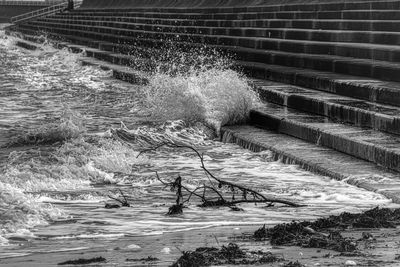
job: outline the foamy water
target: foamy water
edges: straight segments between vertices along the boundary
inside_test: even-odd
[[[356,211],[380,205],[392,205],[390,201],[380,195],[370,192],[302,170],[297,166],[273,161],[270,152],[253,153],[232,144],[225,144],[215,141],[210,126],[216,128],[223,124],[243,121],[249,108],[259,104],[256,96],[250,91],[244,78],[229,69],[208,69],[171,77],[161,74],[154,75],[149,85],[140,87],[114,80],[109,72],[78,64],[80,55],[71,54],[65,50],[59,51],[44,45],[43,50],[32,52],[14,47],[13,39],[0,34],[0,142],[1,147],[0,200],[0,255],[16,256],[60,249],[60,240],[69,240],[69,250],[79,249],[100,240],[118,239],[123,236],[140,236],[226,225],[254,225],[269,224],[296,219],[308,219],[344,211]],[[156,178],[156,171],[165,181],[171,181],[180,174],[186,186],[193,188],[209,181],[200,167],[200,161],[193,152],[183,149],[163,148],[138,156],[140,151],[150,144],[168,140],[192,145],[205,155],[205,165],[216,177],[248,186],[267,196],[288,199],[307,206],[297,208],[248,204],[239,205],[245,211],[235,212],[229,208],[207,209],[199,208],[196,201],[189,203],[181,216],[171,217],[164,215],[175,200],[175,193],[168,190]],[[105,202],[111,202],[109,196],[118,197],[120,190],[128,197],[131,206],[118,209],[104,209]],[[130,143],[115,138],[114,129],[122,129],[141,137]],[[22,249],[15,246],[22,243],[26,246]]]

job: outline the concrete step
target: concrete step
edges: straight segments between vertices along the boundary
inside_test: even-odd
[[[237,37],[243,37],[245,38],[252,37],[296,40],[326,42],[339,42],[362,43],[366,43],[390,45],[395,45],[400,44],[400,32],[361,31],[316,30],[308,29],[295,29],[275,28],[271,29],[251,28],[229,28],[193,27],[182,27],[155,25],[137,24],[132,23],[120,24],[112,26],[98,26],[96,22],[89,23],[85,22],[85,24],[72,22],[56,23],[50,22],[34,21],[27,24],[31,26],[43,27],[66,28],[78,30],[84,30],[108,33],[114,33],[118,32],[125,35],[132,36],[139,34],[165,34],[164,39],[171,35],[177,35],[188,38],[189,35],[194,41],[198,39],[200,40],[206,36]]]
[[[251,62],[246,62],[240,61],[235,64],[241,67],[244,72],[254,78],[264,79],[314,89],[331,93],[370,101],[371,102],[391,105],[396,106],[400,106],[400,83],[396,82],[390,82],[362,77],[318,71],[273,65]]]
[[[299,111],[271,103],[265,103],[263,107],[251,111],[250,116],[250,123],[259,127],[272,130],[298,138],[314,144],[334,149],[352,156],[375,163],[391,170],[400,171],[400,138],[399,136],[368,129],[364,129],[350,125],[337,123],[330,120],[326,117]]]
[[[51,43],[58,49],[67,48],[72,52],[77,53],[84,53],[88,58],[82,61],[89,65],[95,65],[108,70],[128,70],[124,66],[129,68],[131,71],[135,71],[135,76],[146,78],[156,67],[160,67],[160,65],[155,65],[156,62],[152,62],[148,59],[151,57],[152,50],[135,48],[136,54],[131,53],[129,54],[114,53],[114,51],[105,51],[98,48],[102,46],[111,45],[111,43],[109,44],[96,41],[86,38],[76,38],[72,39],[66,38],[62,38],[69,41],[73,41],[75,44],[59,41]],[[15,45],[31,50],[37,50],[37,44],[43,42],[42,38],[35,35],[35,32],[26,32],[22,37],[23,41],[18,40]],[[145,59],[142,57],[148,57]]]
[[[306,41],[302,40],[290,40],[274,38],[242,37],[236,37],[224,36],[223,41],[224,43],[233,45],[266,50],[275,50],[298,53],[319,54],[335,55],[347,57],[361,58],[395,62],[400,62],[400,47],[396,45],[387,45],[373,44],[357,43],[335,42]],[[118,28],[126,28],[127,26],[125,22],[88,22],[88,25],[96,26],[104,26]],[[151,26],[152,30],[156,32],[160,31],[160,27],[155,26]],[[217,39],[214,43],[218,43]],[[43,20],[43,23],[48,22]]]
[[[147,84],[149,73],[145,72],[126,66],[120,62],[114,62],[113,56],[114,55],[98,49],[88,47],[84,45],[74,45],[67,42],[58,41],[51,44],[60,49],[67,48],[74,53],[85,53],[87,56],[79,59],[83,65],[95,66],[104,70],[112,71],[113,77],[134,84]],[[15,45],[29,50],[35,50],[40,49],[39,45],[43,42],[42,38],[34,35],[25,34],[22,36],[24,40],[17,40]],[[119,55],[119,60],[130,60],[132,57],[125,55]],[[88,41],[82,38],[80,42],[85,44]]]
[[[199,6],[197,5],[189,8],[194,12],[206,12],[208,13],[213,12],[217,13],[226,12],[243,12],[266,11],[314,11],[333,10],[366,9],[370,10],[377,9],[399,9],[400,7],[399,1],[352,1],[350,2],[334,1],[330,3],[325,3],[321,2],[317,3],[304,3],[300,4],[296,3],[288,4],[264,4],[237,6],[239,5],[231,6],[223,5],[213,6]],[[128,9],[129,11],[146,12],[152,11],[155,12],[168,12],[183,13],[187,12],[188,8],[184,7],[154,6],[152,5],[146,7],[140,6]],[[84,7],[78,10],[78,12],[92,13],[100,10],[98,8],[94,9]],[[106,12],[127,11],[127,9],[117,9],[110,8],[106,9],[102,9]]]
[[[40,18],[39,21],[43,21],[60,23],[65,22],[69,23],[74,22],[82,22],[86,21],[91,22],[95,25],[100,25],[104,22],[108,22],[110,24],[104,23],[103,26],[112,26],[111,22],[116,22],[120,24],[127,23],[132,23],[158,25],[163,26],[198,27],[249,28],[287,28],[310,29],[340,30],[371,31],[390,31],[397,32],[399,31],[400,21],[396,20],[387,20],[383,21],[379,20],[345,20],[327,19],[323,20],[307,19],[269,19],[247,20],[199,20],[177,19],[152,19],[140,17],[88,16],[68,16],[58,15],[56,16]]]
[[[369,78],[318,71],[290,67],[286,67],[262,63],[238,61],[236,64],[250,76],[304,87],[365,100],[377,103],[400,106],[400,83],[394,82],[388,82]],[[120,43],[114,43],[116,36],[100,35],[104,40],[97,40],[94,38],[99,38],[99,34],[89,34],[83,32],[63,30],[58,32],[56,36],[60,35],[70,41],[79,44],[87,45],[87,46],[115,52],[116,53],[130,53],[130,51],[134,51],[135,47],[158,47],[163,45],[163,40],[158,40],[144,39],[140,38],[131,42],[120,40]],[[20,30],[28,34],[34,34],[35,30],[22,28]],[[91,42],[87,35],[95,39]]]
[[[336,122],[348,123],[358,127],[369,128],[394,134],[400,135],[400,108],[392,106],[384,105],[329,93],[309,89],[297,86],[262,80],[254,80],[252,83],[259,93],[262,100],[303,111],[312,113],[327,117]]]
[[[111,70],[114,78],[122,80],[130,83],[137,84],[146,84],[148,83],[147,74],[133,69],[116,64],[113,64],[105,62],[104,61],[93,58],[84,58],[86,59],[81,59],[82,64],[85,65],[89,65],[98,67],[104,70]]]
[[[83,12],[83,10],[79,10],[71,14],[71,16],[79,15],[90,16],[107,16],[136,17],[159,18],[193,19],[208,19],[231,20],[256,19],[335,19],[364,20],[396,20],[400,19],[400,12],[398,9],[386,10],[382,9],[370,10],[361,9],[355,10],[314,11],[290,11],[268,12],[244,12],[222,13],[216,13],[206,12],[202,13],[196,12],[192,12],[191,9],[187,9],[186,13],[156,12],[148,11],[144,12],[126,11],[111,11],[107,12],[103,10],[99,11],[99,10],[92,12]]]
[[[334,150],[304,141],[293,137],[268,130],[260,129],[253,126],[245,125],[239,126],[227,126],[222,128],[221,132],[223,137],[222,140],[225,142],[235,143],[243,147],[256,152],[267,150],[272,151],[275,158],[289,164],[298,164],[304,169],[325,175],[339,180],[343,180],[349,183],[365,189],[379,193],[391,199],[396,203],[400,203],[400,183],[398,173],[392,172],[373,163],[362,160]]]
[[[243,49],[231,49],[235,53],[238,60],[249,62],[257,62],[266,64],[277,65],[323,71],[349,75],[375,78],[376,79],[390,81],[400,81],[400,77],[397,77],[400,72],[400,64],[382,61],[373,61],[366,59],[357,59],[339,56],[321,55],[316,55],[282,52],[269,50],[251,49],[241,48]]]
[[[396,74],[400,71],[400,64],[382,61],[372,61],[364,59],[355,59],[346,57],[325,55],[316,55],[293,53],[253,49],[235,49],[231,51],[237,54],[238,59],[246,61],[297,67],[347,74],[358,76],[370,77],[383,80],[396,81],[400,81],[400,77]],[[61,30],[58,28],[40,25],[40,28],[47,28],[54,31],[65,34],[75,34],[95,38],[102,38],[107,41],[121,41],[123,35],[133,34],[131,30],[117,29],[111,29],[107,28],[100,32],[87,32],[85,27],[79,26],[75,27],[71,26],[67,29]],[[164,33],[160,37],[160,33],[148,32],[141,32],[140,38],[166,39]],[[193,35],[179,35],[179,41],[203,43],[205,39],[199,40],[194,39]],[[218,40],[207,38],[205,43],[213,43]],[[25,25],[22,27],[38,27],[36,23],[30,23],[33,25]],[[168,35],[176,38],[176,34],[170,32]],[[111,33],[114,36],[106,38],[106,34]],[[207,36],[198,35],[197,38],[206,38]],[[69,29],[70,28],[79,28],[77,29]],[[127,37],[132,41],[131,37]]]

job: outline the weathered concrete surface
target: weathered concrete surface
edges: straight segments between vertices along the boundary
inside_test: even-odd
[[[260,6],[292,4],[298,4],[302,5],[328,3],[338,3],[343,5],[345,3],[354,5],[354,2],[358,3],[379,2],[375,0],[354,1],[350,0],[306,0],[306,4],[304,0],[194,0],[189,2],[185,0],[84,0],[81,8],[86,8],[90,9],[93,8],[99,9],[116,8],[129,8],[152,7],[179,7],[183,8],[188,7],[237,7]],[[386,1],[390,3],[394,1]]]
[[[267,103],[262,107],[251,111],[250,118],[252,123],[261,127],[274,130],[278,132],[287,134],[307,141],[312,143],[331,148],[356,157],[373,162],[390,169],[400,171],[400,137],[395,135],[389,134],[374,130],[362,128],[335,122],[325,117],[286,108],[275,104]]]
[[[247,125],[242,126],[233,126],[223,127],[222,131],[223,135],[223,141],[235,143],[253,151],[272,150],[275,154],[275,158],[291,164],[299,164],[302,168],[341,180],[346,180],[350,183],[365,189],[380,193],[391,199],[396,203],[400,203],[400,180],[397,173],[388,171],[374,164],[348,155],[329,148],[310,143],[299,139],[272,131],[262,129]]]
[[[271,102],[299,110],[316,114],[330,118],[334,120],[351,124],[355,126],[363,127],[400,135],[400,107],[384,105],[363,100],[357,100],[353,98],[325,92],[312,90],[302,87],[284,84],[270,81],[260,80],[254,80],[253,85],[259,93],[262,100]]]

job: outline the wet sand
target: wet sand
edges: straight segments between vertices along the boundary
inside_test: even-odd
[[[11,258],[0,259],[0,266],[54,266],[61,262],[83,258],[87,259],[101,256],[105,258],[107,262],[94,264],[96,266],[169,266],[181,255],[181,251],[193,250],[201,246],[218,247],[234,242],[244,249],[269,251],[282,256],[286,261],[274,263],[267,266],[281,266],[291,261],[298,261],[307,266],[347,266],[355,262],[359,266],[400,266],[400,260],[395,260],[400,244],[400,229],[375,229],[371,230],[365,229],[349,230],[342,232],[344,236],[354,238],[357,242],[359,250],[363,255],[352,254],[346,255],[333,251],[323,249],[292,247],[274,247],[267,241],[258,242],[242,239],[242,233],[250,234],[257,228],[253,226],[219,227],[149,236],[131,237],[124,237],[112,240],[69,240],[60,240],[64,247],[72,249],[77,246],[87,247],[75,251],[53,252],[46,252]],[[134,262],[127,259],[137,259],[146,258],[150,256],[155,257],[160,261],[148,262],[143,261]],[[362,232],[370,232],[375,240],[362,240]],[[13,252],[18,252],[18,248]]]

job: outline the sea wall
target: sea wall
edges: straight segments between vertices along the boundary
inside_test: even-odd
[[[24,5],[18,4],[14,5],[10,4],[2,4],[0,1],[0,23],[4,23],[9,22],[10,18],[18,15],[30,12],[47,7],[48,6],[44,2],[43,5],[28,5],[30,4]]]
[[[353,0],[84,0],[81,9],[115,9],[126,8],[155,7],[182,7],[180,8],[189,7],[232,7],[255,6],[275,5],[286,4],[299,4],[322,3],[348,3],[374,1],[372,0],[355,1]]]

